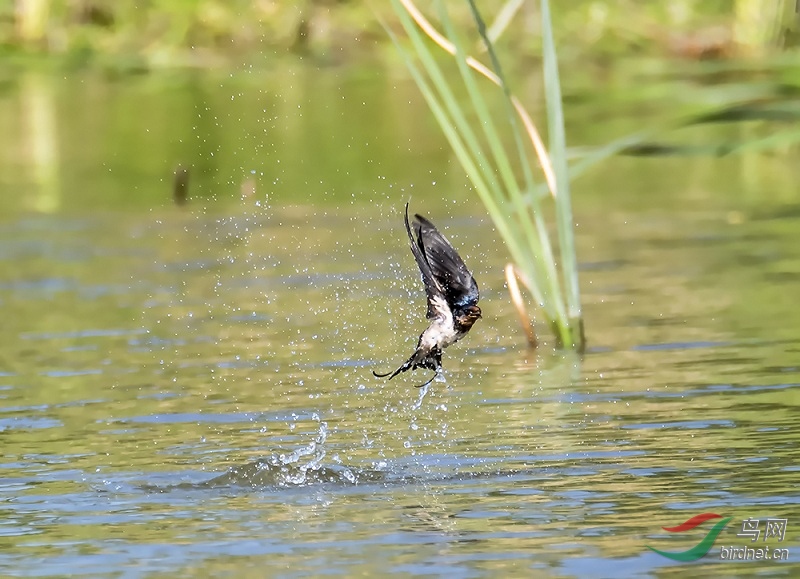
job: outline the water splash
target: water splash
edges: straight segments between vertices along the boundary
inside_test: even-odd
[[[414,405],[410,406],[412,410],[416,410],[420,409],[423,401],[430,388],[430,384],[427,384],[419,389],[419,395],[417,400]]]
[[[327,422],[321,421],[316,414],[315,418],[319,423],[317,434],[310,443],[287,454],[277,454],[232,469],[228,472],[198,485],[205,488],[215,488],[233,486],[245,486],[255,488],[278,488],[304,487],[326,483],[345,485],[353,485],[365,482],[379,482],[384,480],[386,474],[380,471],[364,470],[341,465],[323,466],[322,462],[327,454],[325,446],[329,433]]]
[[[267,466],[280,467],[286,475],[286,482],[295,485],[305,485],[308,471],[312,472],[320,470],[321,463],[327,453],[324,446],[328,436],[328,426],[326,421],[320,421],[317,435],[308,446],[297,449],[288,455],[280,454],[277,459],[273,456]],[[306,457],[312,457],[303,465],[300,460]]]

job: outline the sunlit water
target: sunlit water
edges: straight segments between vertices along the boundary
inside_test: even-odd
[[[118,199],[97,203],[98,194],[60,192],[53,204],[41,182],[24,195],[8,193],[0,223],[0,440],[0,572],[7,576],[88,575],[129,577],[377,575],[471,577],[796,576],[800,568],[800,459],[797,419],[800,402],[800,316],[796,307],[800,254],[796,201],[782,199],[762,208],[686,186],[685,161],[620,161],[576,206],[589,351],[582,357],[526,348],[503,283],[504,252],[480,206],[463,187],[449,204],[445,192],[381,184],[339,202],[273,200],[263,187],[239,200],[238,182],[221,191],[219,201],[193,200],[185,208],[170,207],[168,184],[156,181],[142,195],[164,199],[143,207]],[[480,284],[484,317],[466,338],[445,352],[445,380],[418,391],[424,373],[378,381],[370,370],[385,371],[408,357],[424,324],[424,297],[402,226],[402,204],[411,196],[412,210],[426,214],[455,242]],[[739,534],[746,518],[789,520],[784,541],[761,536],[757,544],[789,550],[789,562],[721,561],[722,547],[756,545]],[[704,559],[676,563],[648,549],[682,552],[701,542],[713,521],[679,534],[662,531],[706,511],[733,518]],[[734,161],[717,165],[713,177],[735,192]],[[664,191],[674,175],[677,197],[636,200],[643,192]]]

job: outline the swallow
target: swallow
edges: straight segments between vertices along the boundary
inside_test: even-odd
[[[381,375],[373,370],[374,377],[391,379],[402,372],[423,368],[436,371],[432,378],[418,387],[424,387],[431,383],[441,370],[443,350],[466,335],[474,324],[481,316],[481,311],[477,304],[479,300],[479,292],[477,283],[459,255],[450,243],[429,220],[417,214],[412,228],[409,222],[407,202],[405,209],[405,227],[410,243],[410,248],[420,270],[427,298],[427,318],[429,325],[419,337],[415,352],[396,370]]]

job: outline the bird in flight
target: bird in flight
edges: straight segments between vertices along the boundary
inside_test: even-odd
[[[417,387],[428,386],[441,370],[441,359],[443,350],[467,334],[473,325],[482,315],[478,306],[479,294],[477,283],[459,255],[450,243],[429,220],[417,214],[413,224],[414,235],[409,220],[407,203],[405,209],[405,226],[410,242],[411,250],[420,270],[427,297],[427,317],[429,325],[420,336],[414,354],[395,370],[381,375],[373,370],[374,375],[379,378],[388,376],[390,380],[401,372],[424,368],[436,371],[433,377]]]

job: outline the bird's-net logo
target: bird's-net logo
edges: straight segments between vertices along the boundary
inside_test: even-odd
[[[750,517],[741,521],[741,529],[736,536],[750,539],[749,544],[741,545],[722,545],[719,550],[719,559],[732,561],[767,560],[785,561],[789,559],[789,549],[774,545],[784,541],[789,519],[774,518],[756,519]],[[720,534],[734,517],[727,517],[714,513],[703,513],[692,517],[679,525],[668,527],[661,528],[672,534],[682,534],[697,528],[712,520],[716,521],[697,544],[683,551],[666,551],[647,544],[648,549],[662,556],[678,562],[692,562],[702,558],[708,554]]]

